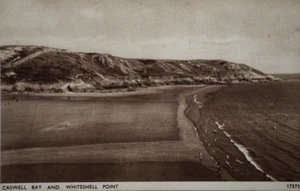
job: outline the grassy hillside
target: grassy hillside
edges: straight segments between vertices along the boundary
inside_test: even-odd
[[[199,84],[203,83],[212,84],[223,84],[247,82],[275,80],[272,76],[265,74],[246,65],[220,60],[165,60],[143,59],[129,59],[113,56],[109,54],[92,53],[72,52],[66,50],[37,46],[1,46],[0,52],[2,91],[15,92],[33,91],[34,92],[68,92],[103,91],[109,89],[126,89],[130,91],[138,87],[177,84]]]

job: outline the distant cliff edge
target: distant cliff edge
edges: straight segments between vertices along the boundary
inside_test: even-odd
[[[231,84],[249,82],[262,82],[275,80],[279,79],[250,67],[244,64],[235,63],[223,60],[205,60],[201,59],[193,60],[170,60],[148,59],[132,59],[119,57],[108,54],[94,53],[72,52],[66,50],[39,46],[0,46],[0,52],[1,74],[1,92],[102,92],[119,90],[128,91],[132,91],[139,87],[143,87],[178,84]]]

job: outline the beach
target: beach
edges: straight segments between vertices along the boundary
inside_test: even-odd
[[[9,178],[17,175],[27,169],[41,169],[45,170],[57,166],[62,167],[53,169],[65,169],[64,165],[69,166],[70,170],[76,168],[102,166],[106,164],[126,166],[135,166],[129,172],[137,175],[135,179],[147,180],[140,173],[148,168],[147,166],[152,165],[158,169],[162,169],[176,166],[179,170],[179,175],[165,179],[174,180],[186,179],[183,166],[187,166],[192,169],[194,165],[201,169],[198,174],[191,174],[189,180],[219,180],[216,170],[217,164],[214,160],[206,151],[199,138],[193,123],[184,114],[186,107],[185,96],[191,92],[200,91],[205,86],[178,86],[176,87],[162,87],[150,89],[146,94],[144,88],[141,92],[129,93],[124,96],[113,94],[103,97],[102,95],[98,97],[93,94],[89,96],[59,96],[45,95],[41,96],[33,95],[15,95],[2,97],[2,107],[8,107],[7,102],[12,102],[21,106],[28,105],[27,101],[35,102],[39,114],[46,111],[44,102],[49,108],[50,100],[56,103],[51,110],[51,115],[59,125],[46,126],[24,130],[23,137],[15,139],[13,130],[7,124],[1,133],[4,138],[2,146],[2,169],[4,182],[15,180]],[[76,108],[81,104],[93,111],[98,110],[94,103],[106,104],[108,112],[109,107],[113,107],[111,115],[119,118],[125,114],[134,114],[138,112],[140,116],[143,111],[133,107],[130,113],[127,106],[124,110],[120,104],[125,102],[131,105],[143,102],[141,108],[147,108],[147,115],[139,117],[149,120],[143,123],[129,123],[120,122],[123,126],[117,127],[106,121],[105,131],[108,124],[111,134],[107,133],[110,137],[95,137],[101,128],[100,126],[91,130],[86,134],[81,129],[85,128],[80,123],[81,118],[70,120],[70,124],[60,122],[66,120],[65,117],[59,121],[59,105],[56,101],[77,103]],[[125,180],[128,174],[113,176],[109,172],[96,181],[107,180],[114,181]],[[55,181],[68,181],[64,178],[53,177],[53,173],[45,173]],[[158,109],[160,104],[164,109],[162,113],[158,110],[151,115],[149,108]],[[97,120],[109,119],[115,121],[109,116],[101,118],[96,115],[93,124],[97,124]],[[15,110],[10,110],[6,108],[2,108],[6,115],[14,115]],[[18,132],[24,126],[24,122],[20,122],[20,127],[14,126]],[[72,115],[75,108],[70,110],[62,116]],[[159,180],[164,177],[153,175],[152,180]],[[88,115],[84,117],[87,122],[91,121]],[[134,133],[124,132],[124,128],[128,129]],[[35,133],[32,129],[40,130],[43,132]],[[45,124],[44,120],[35,123]],[[24,181],[37,181],[33,178]],[[148,117],[156,117],[155,121]],[[118,115],[117,107],[121,111]],[[162,165],[169,162],[171,165]],[[33,113],[27,112],[32,117]],[[128,115],[123,118],[128,120]],[[44,113],[43,116],[50,117]],[[136,122],[138,118],[132,119]],[[43,140],[38,138],[44,136]],[[8,116],[3,117],[9,120]],[[78,126],[74,129],[74,124]]]
[[[247,181],[287,181],[300,179],[298,166],[299,114],[297,101],[299,82],[290,81],[265,84],[218,85],[208,86],[168,86],[145,89],[135,92],[103,94],[97,96],[97,94],[47,95],[28,94],[2,96],[2,115],[5,119],[2,123],[2,154],[1,158],[2,182],[27,182],[102,181],[213,181],[217,180],[230,181],[242,180]],[[35,102],[39,114],[47,117],[34,122],[30,119],[28,124],[44,124],[38,128],[23,129],[25,122],[12,126],[18,122],[6,116],[16,116],[16,110],[8,110],[16,104],[28,105],[28,101]],[[45,101],[50,108],[51,102],[55,103],[51,110],[51,115],[56,121],[56,125],[45,125],[49,115],[45,109]],[[75,105],[73,109],[63,111],[66,103]],[[71,123],[62,123],[66,116],[72,117]],[[24,173],[35,172],[31,177],[24,178]],[[83,108],[78,110],[87,115],[78,115],[75,108]],[[23,134],[15,136],[14,128]],[[29,116],[39,115],[32,112],[27,112]],[[13,102],[9,107],[7,102]],[[82,179],[82,173],[87,175]],[[68,174],[73,171],[72,177]],[[61,111],[67,112],[62,115]]]

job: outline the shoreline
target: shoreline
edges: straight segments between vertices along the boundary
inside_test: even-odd
[[[211,143],[204,139],[203,140],[203,135],[201,134],[200,133],[202,133],[198,127],[198,122],[200,121],[201,117],[200,111],[205,104],[205,103],[210,96],[206,96],[208,95],[215,92],[219,91],[225,87],[221,85],[217,85],[219,86],[210,86],[206,88],[203,92],[197,91],[193,92],[186,97],[186,99],[188,103],[188,107],[185,112],[185,114],[189,120],[193,122],[195,128],[199,133],[199,137],[201,141],[209,156],[211,156],[212,160],[216,162],[217,164],[216,163],[217,172],[222,181],[236,181],[238,180],[229,173],[229,172],[211,152],[209,145],[213,143]]]
[[[218,86],[208,86],[204,88],[199,90],[200,89],[191,92],[187,92],[184,99],[187,107],[185,107],[184,114],[188,120],[189,120],[193,127],[195,131],[203,149],[202,154],[203,160],[200,162],[207,167],[212,170],[215,170],[218,175],[222,181],[235,181],[238,179],[233,178],[227,170],[222,166],[218,160],[214,158],[214,156],[210,154],[209,150],[205,147],[204,140],[201,138],[200,133],[197,127],[197,123],[193,120],[193,117],[188,113],[195,111],[196,111],[196,117],[199,117],[200,113],[199,114],[198,109],[202,108],[205,103],[207,99],[206,96],[210,93],[218,91],[225,86],[220,85]],[[192,108],[195,107],[196,105],[196,108]]]
[[[240,86],[229,86],[209,95],[206,102],[202,108],[197,108],[197,103],[201,104],[200,94],[188,97],[189,101],[193,106],[193,112],[188,111],[189,118],[193,120],[197,125],[197,129],[201,132],[200,136],[210,154],[229,172],[232,177],[242,181],[271,181],[276,179],[280,181],[289,180],[297,180],[297,172],[298,168],[294,170],[284,169],[283,166],[291,166],[297,164],[297,153],[293,152],[299,147],[297,143],[297,138],[299,119],[298,105],[299,91],[299,82],[284,81],[286,82],[267,84],[252,84]],[[268,149],[268,155],[264,152]],[[278,149],[282,150],[279,153]]]
[[[97,164],[104,164],[112,162],[117,164],[120,163],[132,163],[155,162],[163,163],[164,162],[191,162],[201,166],[202,166],[212,173],[206,175],[209,177],[215,174],[215,177],[210,177],[213,179],[218,178],[217,173],[217,163],[207,151],[197,133],[197,130],[193,123],[186,114],[186,111],[189,107],[186,97],[196,92],[200,92],[215,86],[207,86],[203,85],[189,86],[183,85],[178,88],[190,87],[191,89],[183,90],[176,98],[178,106],[176,112],[177,127],[173,127],[179,129],[180,140],[176,141],[137,142],[117,143],[110,143],[83,145],[76,146],[29,148],[24,149],[8,150],[2,151],[1,166],[6,167],[19,165],[52,164],[54,165],[59,163],[74,164],[86,164],[90,163]],[[132,95],[153,95],[163,93],[159,91],[168,89],[172,90],[175,86],[165,86],[163,87],[154,87],[146,91],[130,92],[125,95],[122,93],[114,93],[110,94],[109,98],[122,97],[126,97]],[[89,94],[90,98],[98,96],[94,94]],[[101,94],[101,97],[107,97],[107,94]],[[49,94],[43,94],[43,96],[49,96]],[[56,93],[54,97],[60,97]],[[37,96],[36,94],[29,96]],[[205,174],[200,175],[205,177]],[[78,94],[72,96],[79,96]]]
[[[105,92],[81,92],[53,93],[43,93],[31,92],[27,92],[19,93],[21,92],[3,93],[1,91],[1,97],[4,96],[31,96],[52,97],[101,97],[119,97],[128,96],[141,95],[145,95],[154,94],[159,92],[159,90],[163,90],[175,88],[186,87],[196,88],[206,86],[215,86],[213,85],[209,85],[199,84],[197,85],[169,85],[157,86],[142,88],[138,88],[134,91],[125,91]]]
[[[195,125],[189,118],[186,113],[190,106],[187,102],[187,97],[197,92],[202,92],[203,90],[211,88],[213,86],[204,86],[203,88],[191,91],[185,92],[179,95],[178,98],[178,107],[177,116],[178,126],[183,127],[189,127],[180,130],[186,132],[182,133],[181,134],[181,138],[184,144],[189,145],[187,146],[196,150],[193,152],[197,152],[199,158],[199,162],[208,168],[214,171],[217,171],[217,161],[213,159],[204,146],[203,142],[200,138],[198,132],[198,131]]]
[[[86,145],[77,146],[55,147],[29,148],[12,150],[8,150],[2,151],[2,165],[17,164],[22,162],[21,158],[25,155],[29,156],[31,152],[34,153],[42,153],[43,151],[48,152],[49,150],[52,154],[56,150],[63,150],[67,149],[76,150],[76,148],[80,149],[80,148],[85,150],[89,147],[94,148],[104,148],[108,149],[110,148],[114,150],[118,148],[128,148],[132,147],[133,152],[135,149],[140,150],[143,146],[152,145],[152,146],[162,144],[162,147],[170,145],[170,146],[175,144],[177,148],[182,154],[176,153],[181,156],[179,161],[183,160],[192,161],[198,161],[198,154],[191,156],[185,155],[195,149],[197,149],[198,151],[197,146],[191,144],[187,144],[188,138],[191,134],[193,136],[194,134],[193,130],[191,126],[186,126],[180,124],[181,122],[177,120],[177,128],[180,128],[180,138],[184,137],[184,140],[181,139],[177,141],[168,141],[146,142],[139,142],[117,143],[109,143]],[[134,95],[147,94],[150,92],[153,93],[157,93],[156,91],[160,89],[171,89],[174,87],[169,86],[165,87],[156,87],[148,91],[138,92],[134,92]],[[186,123],[191,123],[188,118],[184,114],[184,112],[180,112],[186,110],[185,105],[181,106],[181,110],[178,111],[179,107],[183,102],[178,102],[177,114],[177,119],[179,112],[181,116],[180,118],[185,117]],[[32,161],[28,161],[25,163],[31,163],[34,161],[42,164],[42,160],[37,159],[32,159]],[[153,153],[153,161],[157,160],[155,156],[159,158],[159,153]],[[116,161],[121,160],[122,156],[118,154],[111,154],[115,156],[113,158],[117,157],[119,159]],[[10,160],[8,156],[5,156],[5,154],[11,155],[16,160]],[[106,158],[104,155],[99,153],[99,158]],[[198,85],[193,87],[198,89],[204,87]],[[197,137],[192,137],[193,140],[197,142]],[[90,94],[91,98],[92,97],[98,96],[94,94]],[[22,153],[22,155],[18,160],[18,155]],[[156,152],[153,147],[151,152]],[[104,98],[106,94],[99,96]],[[185,133],[189,133],[189,135],[182,135]],[[166,148],[164,152],[168,153]],[[51,157],[54,162],[57,161]],[[42,96],[50,96],[44,94]],[[54,96],[59,98],[59,95]],[[38,96],[36,95],[29,95],[32,96]],[[180,87],[186,87],[185,85]],[[119,93],[118,96],[122,96]],[[8,96],[14,96],[13,94]],[[116,153],[118,149],[116,151],[112,153]],[[113,93],[111,96],[114,97]],[[130,92],[131,96],[133,94]],[[185,149],[188,147],[187,151]],[[131,161],[130,159],[127,160]],[[126,156],[123,157],[126,158]],[[135,161],[135,159],[132,160]]]

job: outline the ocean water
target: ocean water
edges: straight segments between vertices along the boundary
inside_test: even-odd
[[[193,114],[195,122],[197,120],[197,127],[200,136],[210,153],[233,176],[238,180],[246,180],[300,181],[300,146],[299,142],[300,138],[300,81],[284,81],[279,82],[260,84],[249,84],[230,86],[224,88],[207,96],[207,100],[202,108],[198,108],[198,114]]]

